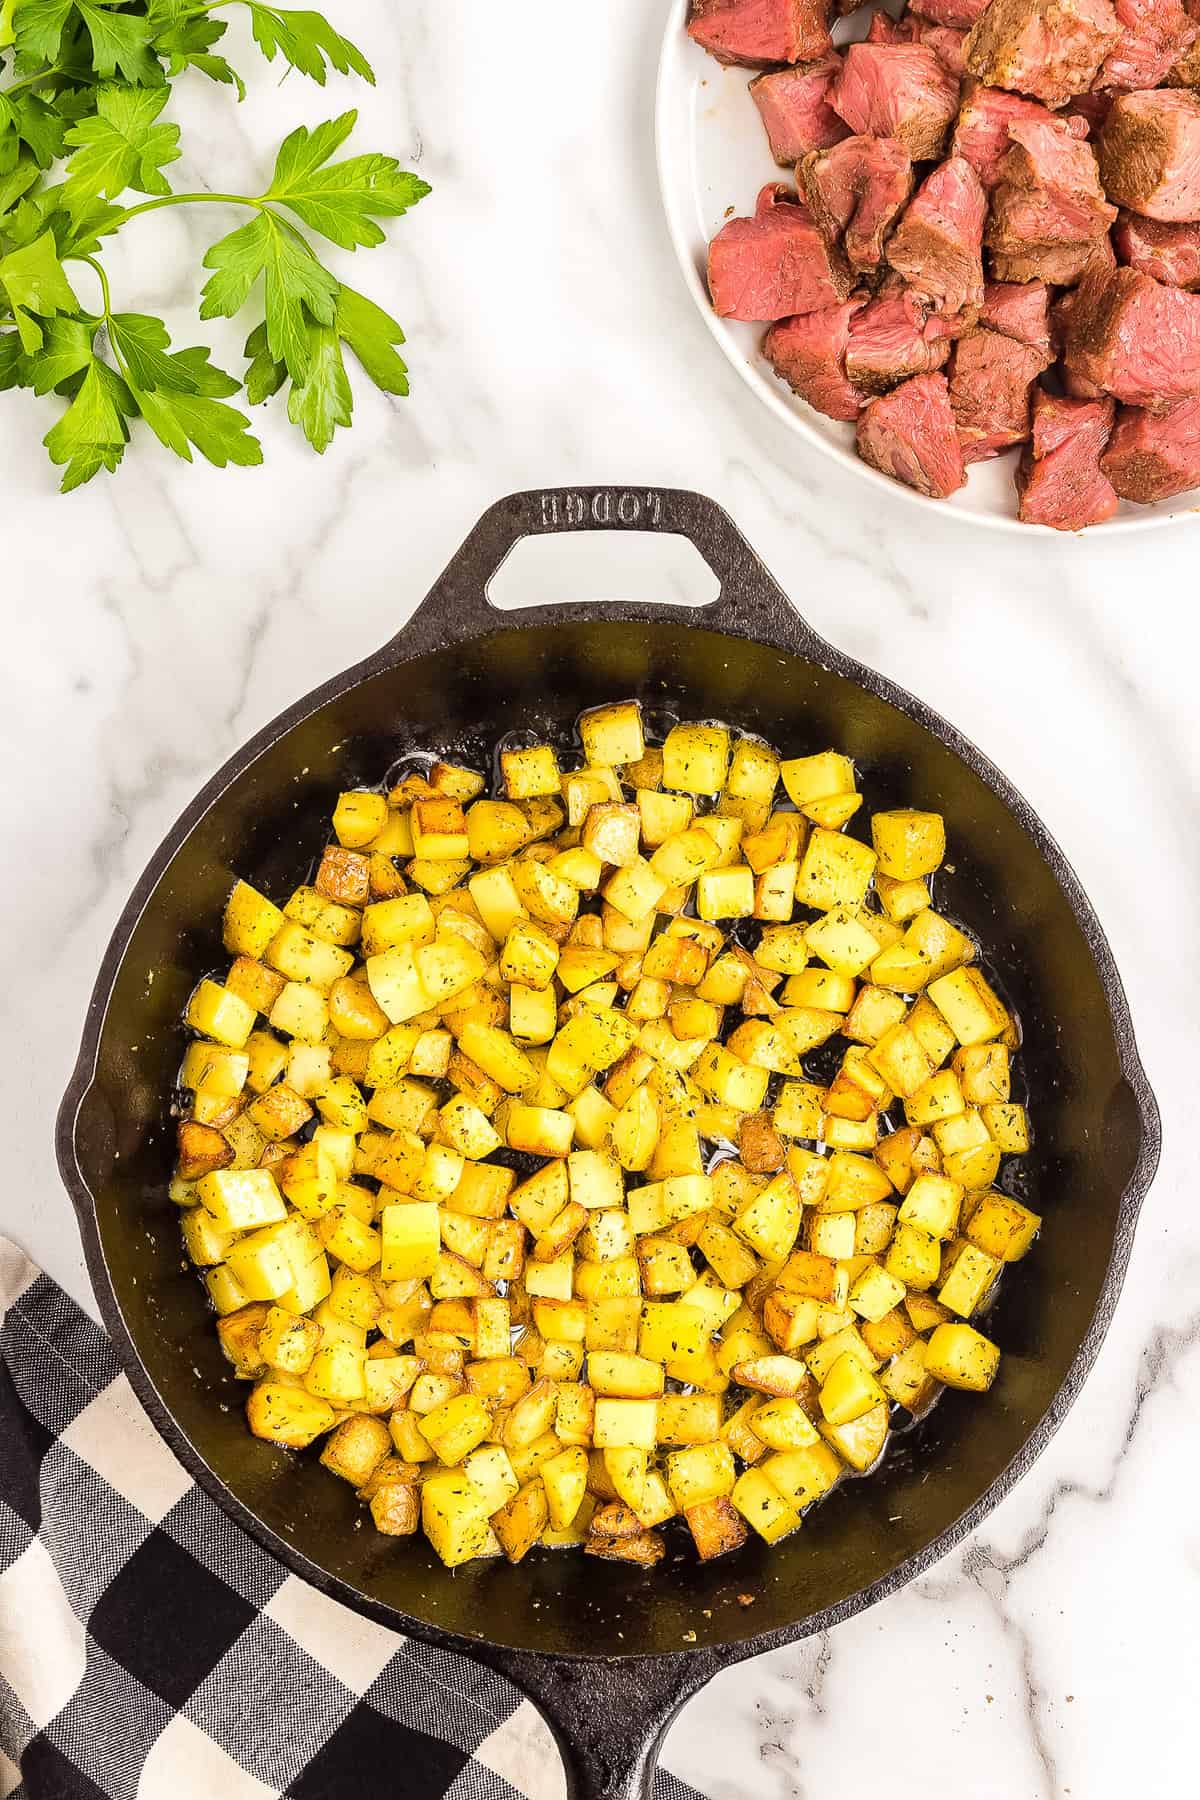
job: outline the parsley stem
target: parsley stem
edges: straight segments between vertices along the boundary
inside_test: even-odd
[[[174,193],[145,201],[122,211],[120,218],[110,229],[116,229],[134,217],[165,207],[177,205],[200,203],[217,203],[261,209],[261,203],[257,198],[222,193],[201,192],[182,194]]]
[[[58,76],[62,71],[58,65],[52,65],[31,75],[19,79],[0,92],[1,96],[6,99],[24,88],[35,87]]]
[[[101,291],[104,316],[106,322],[111,316],[111,295],[108,281],[104,268],[93,256],[86,254],[81,254],[69,259],[83,263],[91,268],[98,278]]]

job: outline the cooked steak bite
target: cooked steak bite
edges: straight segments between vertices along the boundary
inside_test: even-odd
[[[1193,291],[1200,289],[1200,223],[1166,223],[1145,218],[1137,214],[1122,212],[1113,233],[1114,246],[1119,260],[1165,284]]]
[[[1114,101],[1099,139],[1099,164],[1104,187],[1110,197],[1131,210],[1162,221],[1200,221],[1200,97],[1189,90],[1173,88],[1119,95]]]
[[[692,0],[688,34],[723,63],[762,67],[794,63],[826,53],[830,49],[829,10],[825,0]]]
[[[1110,0],[994,0],[973,27],[966,48],[967,68],[987,84],[1029,94],[1056,108],[1075,95],[1091,88],[1104,59],[1120,37],[1120,27]]]
[[[1075,96],[1055,117],[1069,123],[1077,135],[1093,140],[1097,139],[1109,112],[1114,96],[1111,92],[1093,92]]]
[[[955,313],[969,306],[978,307],[983,300],[982,239],[987,200],[976,172],[964,158],[952,157],[935,169],[920,186],[892,237],[888,250],[889,263],[917,292],[940,311]]]
[[[910,11],[937,25],[969,30],[987,9],[991,0],[920,0],[919,4],[912,7]]]
[[[761,116],[775,160],[785,166],[793,166],[811,151],[826,148],[849,135],[849,128],[828,103],[829,88],[841,69],[841,57],[831,54],[816,60],[761,75],[751,81],[748,88]]]
[[[777,375],[802,398],[824,415],[842,421],[855,421],[864,401],[864,395],[845,378],[845,359],[852,319],[864,302],[856,298],[841,304],[780,321],[769,329],[762,350]]]
[[[1200,486],[1200,399],[1191,399],[1157,415],[1140,408],[1123,406],[1118,409],[1117,421],[1101,460],[1101,468],[1120,497],[1145,504],[1167,499]]]
[[[1029,438],[1031,427],[1031,391],[1037,377],[1049,363],[1049,353],[994,331],[980,329],[961,339],[955,347],[949,382],[949,395],[966,463],[987,459]]]
[[[979,324],[1043,352],[1048,364],[1051,358],[1050,309],[1050,290],[1046,283],[1034,281],[1026,283],[989,282],[985,284],[983,304],[979,316]]]
[[[1103,236],[1117,217],[1116,208],[1109,204],[1101,187],[1096,157],[1090,145],[1074,136],[1067,124],[1051,119],[1011,121],[1009,128],[1011,146],[1001,165],[1001,178],[993,193],[986,237],[989,247],[1015,253],[1034,245],[1077,244]]]
[[[1103,63],[1095,82],[1097,88],[1129,91],[1154,88],[1165,79],[1172,68],[1196,41],[1198,31],[1181,0],[1112,0],[1122,35]]]
[[[1112,426],[1114,410],[1111,400],[1095,401],[1054,396],[1039,388],[1034,396],[1032,442],[1022,458],[1015,476],[1019,497],[1018,515],[1022,521],[1073,531],[1107,520],[1117,509],[1118,497],[1099,463]]]
[[[967,30],[940,25],[911,12],[896,21],[884,11],[872,14],[866,40],[870,44],[922,44],[933,50],[951,74],[960,79],[965,72],[964,52]]]
[[[870,401],[858,418],[857,446],[860,456],[874,467],[930,497],[945,498],[965,483],[965,470],[945,377],[937,372],[914,377],[888,393]]]
[[[1045,282],[1052,285],[1072,287],[1092,273],[1103,273],[1117,265],[1109,236],[1103,236],[1075,244],[1029,245],[1014,251],[991,250],[990,255],[990,273],[998,283]]]
[[[809,154],[796,171],[800,186],[813,215],[831,246],[844,250],[851,269],[863,273],[873,272],[882,261],[884,241],[912,191],[912,161],[896,139],[852,135],[831,148]]]
[[[883,44],[855,43],[848,47],[840,77],[831,91],[831,104],[855,133],[897,138],[914,161],[933,159],[940,154],[946,133],[958,110],[959,84],[933,50],[919,44]]]
[[[1001,166],[1011,144],[1009,129],[1011,123],[1021,121],[1050,121],[1055,117],[1041,103],[969,80],[964,86],[962,103],[951,143],[951,154],[971,162],[986,191],[994,188],[1001,178]],[[1081,137],[1086,136],[1086,122],[1080,121],[1069,128]]]
[[[952,76],[961,81],[966,73],[965,55],[966,31],[960,28],[932,24],[922,28],[918,41],[934,51]]]
[[[1127,403],[1160,411],[1200,393],[1200,297],[1166,286],[1131,268],[1120,268],[1087,278],[1068,314],[1063,356],[1067,376]]]
[[[717,233],[709,247],[708,280],[714,307],[719,316],[752,321],[768,321],[822,308],[847,299],[854,281],[841,255],[831,251],[807,207],[781,185],[771,184],[760,193],[754,218],[734,218]]]
[[[911,377],[935,371],[945,363],[950,353],[950,339],[931,329],[925,310],[909,289],[898,288],[893,292],[883,292],[856,314],[851,326],[845,360],[846,377],[858,388],[869,394],[883,394]]]

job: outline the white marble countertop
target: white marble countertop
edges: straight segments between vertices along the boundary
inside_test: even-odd
[[[1110,542],[982,536],[952,519],[881,499],[786,434],[746,393],[691,309],[665,239],[655,183],[650,104],[663,5],[611,0],[603,9],[539,0],[504,9],[466,0],[359,0],[334,10],[381,70],[378,89],[360,93],[363,146],[391,149],[421,169],[435,193],[354,271],[406,324],[414,395],[403,403],[360,394],[359,421],[319,463],[270,408],[262,427],[268,462],[257,472],[185,468],[144,444],[119,475],[62,500],[38,446],[46,403],[10,393],[0,403],[7,648],[0,722],[6,879],[2,1088],[7,1154],[0,1225],[87,1305],[91,1299],[73,1224],[54,1166],[51,1128],[98,960],[128,889],[179,810],[220,762],[283,705],[392,634],[490,500],[517,487],[591,481],[697,487],[723,501],[814,626],[963,727],[1024,791],[1066,849],[1110,934],[1165,1122],[1164,1161],[1143,1215],[1125,1297],[1086,1392],[1038,1465],[972,1541],[920,1582],[827,1637],[730,1671],[685,1712],[667,1741],[665,1764],[714,1800],[780,1800],[876,1789],[894,1800],[1116,1800],[1194,1786],[1193,1677],[1200,1651],[1200,1545],[1193,1488],[1200,1385],[1200,1225],[1185,1121],[1196,1113],[1198,817],[1196,542],[1185,525]],[[234,114],[224,93],[192,93],[186,110],[205,179],[252,177],[285,128],[350,104],[348,92],[258,75],[253,103]],[[181,334],[194,302],[181,226],[147,221],[123,272],[130,302],[163,309]],[[546,1734],[531,1731],[527,1782],[539,1800],[562,1792]]]

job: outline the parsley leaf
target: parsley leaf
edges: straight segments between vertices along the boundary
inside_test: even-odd
[[[65,136],[75,150],[69,161],[63,201],[69,207],[101,197],[114,197],[131,187],[144,194],[165,195],[171,191],[160,169],[180,157],[178,125],[155,123],[169,96],[168,88],[144,89],[105,85],[96,92],[96,113],[72,126]]]
[[[302,381],[307,370],[309,351],[305,310],[320,324],[330,324],[334,318],[337,282],[312,253],[275,215],[262,210],[257,217],[213,245],[203,259],[205,267],[215,271],[203,289],[201,318],[235,315],[261,275],[264,280],[267,342],[273,357],[285,364],[293,378]]]
[[[73,0],[19,0],[12,13],[18,57],[32,67],[56,61],[61,45],[65,26],[72,11]]]
[[[376,154],[359,155],[329,166],[328,160],[351,133],[358,117],[352,110],[311,130],[301,125],[284,142],[279,151],[271,186],[264,199],[285,205],[309,227],[344,248],[378,245],[385,237],[375,218],[400,216],[430,191],[427,183],[401,169],[394,158]]]
[[[41,347],[44,335],[36,319],[52,319],[59,311],[78,312],[78,302],[61,266],[52,233],[47,231],[33,242],[10,251],[0,262],[0,285],[6,290],[24,350],[29,354]]]
[[[47,321],[44,328],[42,349],[28,358],[28,383],[36,394],[45,395],[88,368],[93,358],[93,349],[98,323],[95,319],[62,315]]]
[[[404,333],[396,321],[371,301],[343,284],[339,290],[337,306],[337,327],[339,334],[375,385],[387,393],[405,397],[409,392],[407,366],[392,346],[405,343]]]
[[[322,454],[332,441],[336,427],[351,425],[353,399],[343,360],[341,345],[336,328],[310,324],[308,328],[309,350],[307,371],[302,381],[292,383],[288,401],[288,418],[301,428],[314,449]]]
[[[92,44],[92,60],[96,73],[103,77],[113,77],[119,68],[126,80],[135,85],[161,85],[164,79],[160,66],[149,50],[150,32],[147,17],[113,10],[115,0],[73,0],[87,28]]]
[[[268,345],[265,322],[254,328],[244,347],[244,354],[250,359],[245,376],[245,389],[249,403],[254,406],[263,403],[277,392],[287,378],[287,366],[273,357]]]
[[[221,469],[231,463],[240,466],[254,466],[263,462],[261,445],[250,433],[250,421],[240,412],[221,401],[199,394],[157,390],[137,394],[142,415],[163,444],[189,463],[193,460],[189,446],[193,446],[211,463]]]
[[[214,53],[212,48],[225,34],[227,25],[206,12],[197,10],[193,0],[150,0],[148,15],[155,53],[167,59],[169,76],[174,77],[192,67],[217,82],[235,86],[240,100],[245,99],[245,85],[224,56]]]
[[[244,0],[251,14],[253,35],[267,61],[273,61],[277,50],[292,67],[324,86],[327,74],[327,64],[342,74],[354,73],[374,85],[374,73],[361,51],[347,38],[337,33],[321,14],[307,10],[287,10],[253,0]]]
[[[54,464],[67,466],[62,485],[64,493],[86,481],[101,467],[115,468],[130,434],[125,420],[137,410],[125,382],[97,358],[93,358],[69,407],[42,440]]]

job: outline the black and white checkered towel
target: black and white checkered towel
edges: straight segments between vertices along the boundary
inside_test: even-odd
[[[230,1522],[196,1485],[160,1439],[131,1390],[101,1329],[4,1238],[0,1239],[0,1800],[356,1800],[384,1791],[415,1800],[561,1800],[565,1781],[550,1736],[530,1704],[502,1678],[363,1619],[288,1573]],[[655,1800],[697,1800],[691,1788],[660,1772]]]

